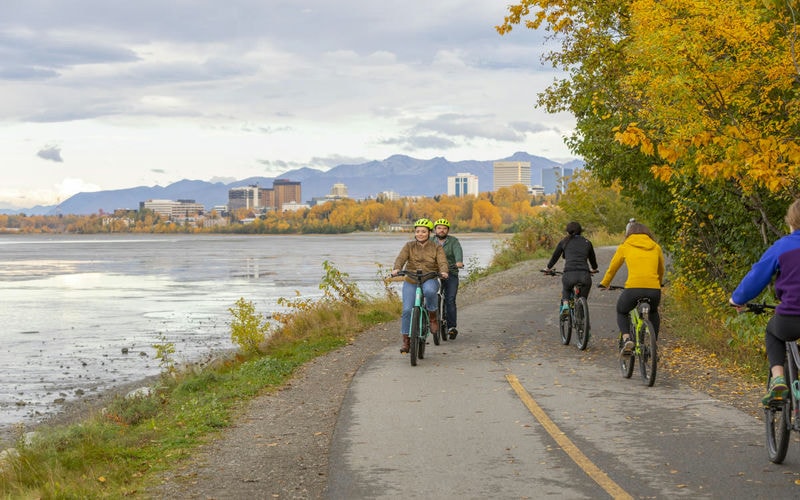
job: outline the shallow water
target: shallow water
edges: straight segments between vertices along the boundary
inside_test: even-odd
[[[327,260],[368,293],[379,293],[382,287],[378,280],[379,271],[386,274],[408,234],[358,234],[340,235],[276,236],[196,235],[0,235],[0,340],[0,431],[18,422],[36,421],[58,411],[63,403],[158,374],[161,370],[153,344],[174,343],[176,362],[201,360],[215,352],[232,348],[229,329],[230,309],[241,296],[253,302],[257,311],[267,316],[278,309],[278,298],[321,297],[320,282],[324,275],[323,262]],[[467,264],[487,266],[491,258],[497,235],[459,235]]]

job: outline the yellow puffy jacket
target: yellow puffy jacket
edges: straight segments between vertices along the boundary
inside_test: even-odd
[[[665,270],[664,256],[661,247],[646,234],[632,234],[618,247],[600,284],[607,287],[623,263],[627,263],[628,273],[624,288],[639,288],[660,289],[664,278]]]

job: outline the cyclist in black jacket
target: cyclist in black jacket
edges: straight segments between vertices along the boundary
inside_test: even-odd
[[[578,222],[567,223],[566,230],[568,235],[558,243],[546,267],[545,271],[549,273],[563,255],[565,262],[562,277],[562,299],[560,312],[563,313],[568,310],[568,300],[574,285],[579,282],[585,285],[581,291],[581,295],[588,300],[588,295],[591,288],[591,274],[598,272],[598,266],[594,249],[592,243],[581,235],[582,227]]]

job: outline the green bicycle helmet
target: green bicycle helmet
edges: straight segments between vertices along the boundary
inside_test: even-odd
[[[439,225],[443,225],[449,228],[450,228],[450,224],[448,220],[444,218],[440,218],[433,223],[434,227]]]
[[[421,227],[419,226],[425,227],[431,231],[434,229],[434,225],[429,219],[425,218],[420,218],[414,223],[414,227]]]

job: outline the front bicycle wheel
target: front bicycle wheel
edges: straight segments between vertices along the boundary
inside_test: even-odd
[[[564,345],[568,345],[571,339],[572,327],[571,318],[569,312],[561,312],[559,320],[559,326],[561,342]]]
[[[419,307],[414,307],[411,312],[410,335],[410,343],[409,354],[411,366],[416,366],[419,346],[421,318],[421,311]]]
[[[589,317],[588,304],[584,297],[578,297],[575,302],[574,309],[575,323],[574,327],[577,338],[577,346],[579,350],[584,350],[588,347],[589,333]]]
[[[633,372],[635,360],[634,350],[629,354],[624,354],[622,348],[622,336],[620,333],[619,340],[620,347],[619,356],[619,362],[621,373],[624,378],[631,378]],[[629,332],[635,332],[635,326],[631,323]]]
[[[418,347],[418,359],[424,359],[425,349],[428,336],[430,333],[430,324],[428,318],[429,313],[425,312],[422,316],[420,324],[421,334],[419,338]]]
[[[653,387],[656,377],[658,356],[656,338],[653,325],[648,319],[643,319],[641,327],[638,333],[640,346],[639,359],[640,370],[643,382],[649,387]]]
[[[784,460],[786,456],[790,440],[792,408],[792,399],[791,396],[784,401],[774,403],[764,409],[765,415],[766,441],[768,456],[770,461],[776,464],[781,464]],[[767,380],[767,387],[769,387],[771,376]]]

